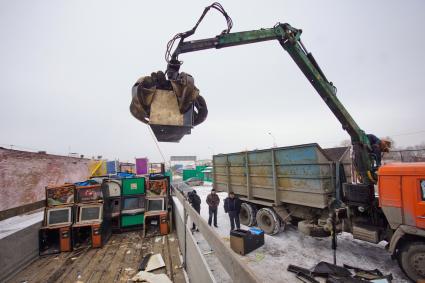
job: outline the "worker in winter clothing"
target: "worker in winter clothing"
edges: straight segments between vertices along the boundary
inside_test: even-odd
[[[214,225],[217,229],[217,209],[220,202],[220,198],[219,197],[216,193],[215,189],[212,189],[210,194],[207,196],[206,201],[209,207],[209,216],[208,223],[211,227],[212,219],[213,217],[214,219]]]
[[[388,152],[391,147],[391,142],[388,140],[384,139],[380,139],[374,135],[372,134],[368,134],[367,136],[369,140],[371,146],[372,152],[375,156],[376,160],[376,166],[379,167],[381,166],[382,154],[384,152]]]
[[[232,230],[236,229],[235,228],[235,224],[237,229],[240,229],[240,222],[239,215],[241,208],[241,202],[239,198],[237,198],[233,192],[229,192],[229,196],[224,200],[224,208],[226,213],[228,213],[230,219],[231,229]]]
[[[192,190],[194,191],[188,193],[188,199],[190,204],[191,202],[192,207],[200,214],[201,199],[200,198],[197,194],[196,190]],[[194,230],[199,231],[196,226],[194,222],[193,221],[192,230]]]

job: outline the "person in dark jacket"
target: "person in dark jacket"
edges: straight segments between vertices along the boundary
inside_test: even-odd
[[[239,215],[241,208],[241,202],[239,198],[237,198],[233,192],[229,192],[229,196],[225,199],[224,204],[224,208],[226,213],[228,213],[230,221],[231,226],[231,230],[235,230],[235,224],[237,229],[240,229],[240,222]]]
[[[201,200],[199,196],[197,194],[196,190],[192,190],[194,191],[188,193],[188,199],[190,204],[191,202],[192,207],[200,214]],[[194,222],[191,229],[194,230],[199,231],[196,226]]]
[[[217,229],[217,209],[220,202],[220,198],[219,197],[216,193],[215,189],[212,189],[210,194],[207,196],[206,201],[209,207],[209,216],[208,223],[211,227],[212,219],[213,217],[214,219],[214,225]]]
[[[380,167],[381,165],[382,157],[382,153],[384,152],[388,152],[391,147],[391,142],[388,140],[384,139],[380,139],[374,135],[372,134],[367,134],[367,136],[369,140],[371,146],[372,152],[375,156],[376,160],[376,167]]]

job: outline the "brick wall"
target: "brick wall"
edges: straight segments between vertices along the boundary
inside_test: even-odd
[[[92,160],[62,156],[5,149],[0,147],[0,211],[36,202],[45,199],[45,186],[49,184],[62,184],[65,182],[74,182],[86,180],[89,174],[89,164]]]

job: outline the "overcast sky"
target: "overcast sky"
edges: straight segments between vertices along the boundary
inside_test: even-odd
[[[131,86],[139,77],[167,67],[164,58],[166,44],[173,35],[191,28],[210,1],[60,1],[0,0],[0,144],[5,147],[11,144],[26,148],[64,154],[72,152],[130,161],[135,157],[147,156],[153,161],[161,161],[161,157],[146,126],[130,115]],[[339,98],[363,130],[378,136],[392,136],[399,147],[425,142],[424,108],[425,24],[425,1],[294,1],[230,1],[220,1],[235,23],[232,32],[272,27],[278,22],[287,22],[303,31],[302,40],[308,50],[312,52],[328,79],[337,86]],[[184,63],[181,70],[192,74],[209,107],[209,115],[206,121],[195,129],[178,144],[159,143],[167,159],[172,155],[196,155],[200,158],[208,158],[213,154],[272,147],[274,140],[280,146],[318,142],[323,148],[339,145],[348,135],[289,56],[276,41],[180,55]],[[226,27],[224,18],[215,9],[205,18],[193,39],[216,36]]]

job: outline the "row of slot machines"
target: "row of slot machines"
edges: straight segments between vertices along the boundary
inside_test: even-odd
[[[141,177],[135,177],[118,179],[105,177],[100,179],[98,178],[74,184],[66,184],[59,186],[46,186],[46,205],[43,226],[40,230],[39,245],[40,255],[50,254],[69,251],[84,246],[89,246],[95,248],[102,247],[109,238],[112,232],[122,232],[133,230],[144,229],[146,215],[157,216],[161,218],[161,234],[168,234],[168,206],[169,184],[168,177],[158,176],[153,176],[149,178]]]
[[[112,212],[112,230],[121,232],[131,230],[144,228],[145,224],[146,213],[154,214],[162,212],[162,216],[168,210],[168,197],[169,183],[167,177],[153,178],[140,178],[128,178],[120,180],[112,179],[104,179],[103,184],[107,196],[105,201]]]
[[[74,184],[66,184],[59,186],[48,186],[45,188],[46,194],[46,204],[42,228],[39,233],[39,251],[40,255],[52,254],[61,252],[65,252],[85,246],[89,246],[95,248],[101,247],[109,238],[112,232],[111,227],[111,212],[105,204],[103,196],[104,194],[102,185],[94,181],[87,181]]]

